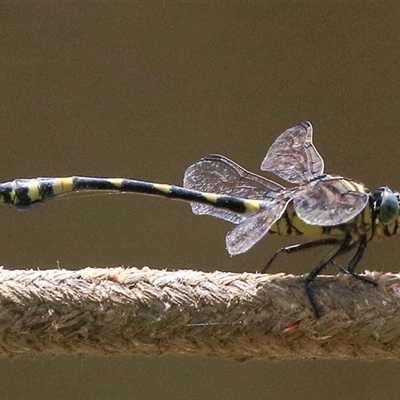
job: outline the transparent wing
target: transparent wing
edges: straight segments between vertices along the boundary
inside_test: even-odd
[[[246,252],[266,234],[274,223],[281,217],[289,201],[283,200],[278,202],[266,204],[264,209],[259,213],[249,217],[229,231],[226,237],[226,244],[228,252],[232,255],[240,254]]]
[[[318,180],[303,187],[294,195],[293,202],[296,213],[302,220],[311,225],[328,226],[336,225],[344,223],[352,219],[364,209],[368,202],[369,196],[360,184],[355,185],[350,181],[342,179],[336,179]]]
[[[268,151],[261,165],[261,170],[271,172],[289,182],[296,183],[306,182],[321,175],[324,169],[324,163],[322,158],[313,144],[312,139],[313,129],[310,122],[304,121],[298,125],[285,131],[277,138]]]
[[[185,172],[183,184],[184,187],[199,191],[226,195],[243,198],[257,200],[273,200],[284,188],[284,187],[272,181],[247,171],[236,163],[225,157],[220,155],[210,155],[201,159],[189,167]],[[244,220],[245,216],[232,212],[219,209],[206,205],[191,203],[193,213],[200,215],[211,215],[237,224]]]

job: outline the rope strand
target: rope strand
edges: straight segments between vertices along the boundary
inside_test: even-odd
[[[315,358],[360,359],[374,360],[400,357],[400,275],[368,273],[369,278],[380,279],[378,288],[345,275],[318,277],[312,285],[316,298],[325,313],[319,320],[315,318],[304,289],[304,278],[285,274],[270,275],[262,274],[213,272],[209,273],[188,270],[170,271],[132,268],[115,268],[105,269],[87,268],[79,271],[57,270],[0,270],[0,355],[33,354],[70,354],[93,355],[120,354],[196,354],[244,360],[256,357],[282,359]]]

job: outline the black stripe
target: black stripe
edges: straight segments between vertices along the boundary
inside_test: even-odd
[[[54,178],[38,178],[39,187],[39,191],[41,199],[42,200],[43,200],[54,197]]]
[[[286,230],[285,234],[288,235],[292,235],[293,229],[295,229],[297,234],[299,231],[293,226],[292,221],[288,213],[288,210],[286,209],[281,219],[283,218],[286,222]],[[296,214],[293,214],[293,218],[295,215]]]
[[[7,204],[14,204],[11,197],[11,194],[13,190],[12,184],[11,182],[8,182],[0,184],[0,197],[2,197],[4,203]]]
[[[238,213],[245,213],[247,210],[246,206],[243,200],[238,198],[232,197],[230,196],[218,195],[215,202],[210,200],[201,192],[193,190],[182,188],[175,186],[171,185],[169,193],[159,192],[159,194],[163,194],[164,196],[174,198],[206,204],[218,208],[223,208]]]
[[[103,178],[89,178],[75,176],[77,177],[73,177],[73,187],[75,191],[80,190],[116,190],[122,192],[130,192],[161,196],[173,199],[178,199],[205,204],[218,208],[223,208],[238,213],[245,213],[247,210],[245,203],[242,199],[234,197],[221,195],[218,196],[215,201],[209,200],[205,194],[199,191],[184,188],[172,185],[164,185],[170,190],[166,191],[157,188],[158,184],[147,182],[125,179],[121,179],[121,185],[114,185],[109,179]]]
[[[33,181],[29,179],[15,179],[13,182],[14,186],[15,194],[14,204],[23,206],[25,205],[29,205],[33,203],[32,199],[29,197],[28,193],[29,183]]]
[[[89,178],[76,176],[72,178],[73,186],[73,190],[121,190],[120,186],[116,186],[107,179],[103,178]]]

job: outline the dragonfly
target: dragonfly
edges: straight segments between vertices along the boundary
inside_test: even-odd
[[[78,176],[66,177],[47,177],[27,179],[18,179],[0,184],[0,203],[11,204],[20,209],[29,209],[33,205],[61,195],[84,191],[129,192],[163,197],[190,202],[193,213],[197,215],[208,215],[225,220],[236,225],[226,235],[226,246],[229,253],[235,255],[246,252],[267,234],[321,236],[317,240],[281,248],[273,256],[262,271],[264,274],[280,252],[292,253],[318,246],[331,245],[332,249],[306,277],[306,291],[315,314],[319,317],[322,313],[317,303],[310,284],[331,262],[344,272],[371,283],[377,283],[354,272],[363,255],[368,242],[374,237],[387,237],[396,234],[400,224],[399,209],[400,194],[385,186],[372,193],[361,183],[349,178],[324,173],[324,162],[313,143],[313,129],[310,122],[304,121],[282,133],[273,143],[261,164],[261,170],[269,172],[294,185],[288,188],[274,181],[248,171],[223,155],[212,154],[202,158],[190,166],[185,172],[182,186],[123,178],[102,178]],[[338,256],[352,250],[356,251],[345,269],[335,261]]]
[[[226,236],[227,251],[232,255],[244,253],[267,234],[318,236],[322,238],[308,242],[280,248],[269,261],[261,272],[265,273],[280,252],[291,253],[316,247],[329,245],[334,246],[313,270],[306,277],[306,292],[316,316],[320,317],[323,313],[317,303],[310,284],[331,263],[338,267],[341,271],[377,286],[377,282],[354,272],[362,257],[368,242],[373,238],[391,237],[397,233],[400,222],[399,212],[400,194],[386,187],[380,187],[376,192],[371,192],[361,182],[338,175],[324,174],[324,161],[313,143],[313,128],[310,122],[304,121],[282,133],[271,146],[261,164],[261,170],[269,172],[296,186],[287,188],[273,181],[250,172],[222,155],[210,155],[203,158],[188,168],[185,174],[184,187],[252,199],[260,201],[260,211],[252,215],[240,214],[227,210],[221,210],[205,204],[192,204],[192,211],[199,215],[210,215],[237,224]],[[345,269],[334,260],[339,256],[354,249],[354,254]]]

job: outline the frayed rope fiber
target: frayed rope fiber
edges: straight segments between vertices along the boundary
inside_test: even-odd
[[[62,270],[0,270],[0,354],[4,356],[22,354],[141,355],[203,355],[240,360],[255,358],[282,359],[312,358],[317,359],[357,359],[374,360],[400,357],[400,274],[367,273],[368,277],[379,280],[377,287],[348,276],[319,276],[312,285],[313,292],[324,313],[320,319],[315,317],[305,292],[304,277],[281,274],[276,275],[217,272],[210,273],[188,270],[171,271],[120,267],[107,269],[87,268],[78,271]]]

